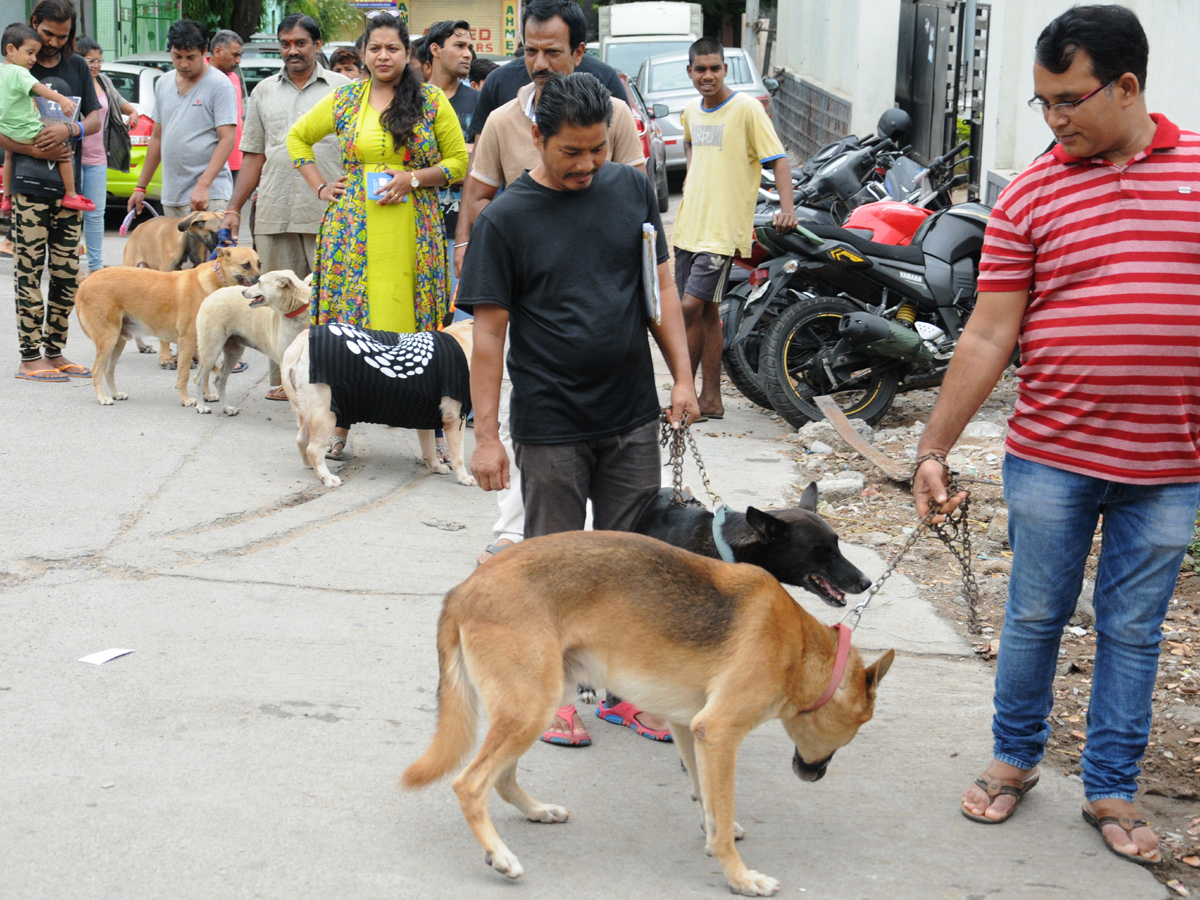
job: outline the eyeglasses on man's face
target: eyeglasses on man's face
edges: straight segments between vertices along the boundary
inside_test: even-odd
[[[1036,97],[1029,100],[1028,105],[1031,109],[1042,112],[1045,116],[1051,112],[1062,115],[1069,116],[1075,113],[1079,106],[1092,97],[1114,84],[1117,79],[1114,78],[1076,100],[1053,103],[1048,102]]]

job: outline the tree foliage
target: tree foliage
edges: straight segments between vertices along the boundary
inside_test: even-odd
[[[198,20],[207,27],[210,34],[222,28],[230,28],[247,40],[260,29],[264,0],[183,0],[183,17]],[[285,6],[286,14],[301,13],[313,17],[320,25],[322,34],[327,40],[334,38],[349,27],[356,26],[360,21],[360,12],[344,0],[288,0]]]
[[[287,14],[302,13],[310,16],[318,22],[324,40],[335,40],[343,32],[352,26],[356,27],[361,24],[361,12],[343,0],[289,0],[286,5]]]

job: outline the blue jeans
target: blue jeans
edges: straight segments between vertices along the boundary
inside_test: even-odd
[[[1151,697],[1155,682],[1162,624],[1194,526],[1200,499],[1200,484],[1130,485],[1072,473],[1007,455],[1003,465],[1004,493],[1009,515],[1009,537],[1014,557],[996,675],[993,728],[995,759],[1025,770],[1037,764],[1045,753],[1060,637],[1075,608],[1097,523],[1103,518],[1101,546],[1094,594],[1096,645],[1091,698],[1087,713],[1087,742],[1081,760],[1086,799],[1133,799],[1151,724]]]
[[[103,266],[102,249],[104,230],[104,220],[106,201],[107,165],[83,165],[82,170],[83,195],[97,206],[94,211],[83,213],[83,236],[87,249],[87,260],[89,272],[95,271]]]

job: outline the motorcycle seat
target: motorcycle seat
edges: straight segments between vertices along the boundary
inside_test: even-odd
[[[925,254],[919,246],[899,246],[874,242],[866,238],[859,232],[834,226],[804,223],[805,228],[819,237],[848,244],[863,253],[871,256],[919,265],[925,263]]]

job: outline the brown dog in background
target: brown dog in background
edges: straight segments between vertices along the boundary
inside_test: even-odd
[[[611,532],[570,532],[526,540],[494,558],[446,595],[438,626],[439,708],[437,728],[429,748],[403,774],[401,786],[416,789],[446,775],[460,764],[473,745],[480,698],[492,724],[477,755],[452,783],[467,822],[491,866],[512,879],[524,874],[521,864],[499,837],[486,809],[492,787],[530,820],[551,823],[567,821],[568,809],[535,800],[517,784],[516,764],[551,722],[567,691],[573,700],[578,683],[602,687],[667,720],[702,811],[707,851],[719,859],[731,890],[746,895],[774,895],[780,882],[746,868],[733,842],[744,834],[734,820],[734,777],[738,746],[751,730],[777,717],[796,747],[791,768],[807,782],[821,779],[835,750],[847,744],[873,715],[876,688],[895,656],[891,650],[867,667],[849,644],[849,631],[823,626],[801,608],[773,577],[756,566],[713,561],[641,535]]]
[[[163,344],[178,343],[181,360],[190,360],[196,348],[196,317],[201,304],[208,295],[223,287],[252,285],[257,281],[261,267],[258,255],[251,247],[219,248],[216,260],[191,269],[174,272],[160,272],[144,268],[108,267],[88,276],[80,285],[76,295],[75,308],[81,327],[96,346],[96,357],[92,370],[97,399],[101,405],[111,405],[114,399],[123,400],[129,396],[116,388],[114,375],[116,364],[128,339],[138,333],[154,334]],[[180,365],[177,376],[177,387],[182,406],[193,406],[195,401],[188,395],[189,366]],[[106,377],[112,396],[105,394],[102,381]]]
[[[218,244],[218,232],[224,216],[214,212],[201,211],[192,213],[185,217],[160,216],[140,224],[130,232],[124,251],[122,266],[143,267],[161,271],[178,271],[186,261],[197,267],[206,260]]]

